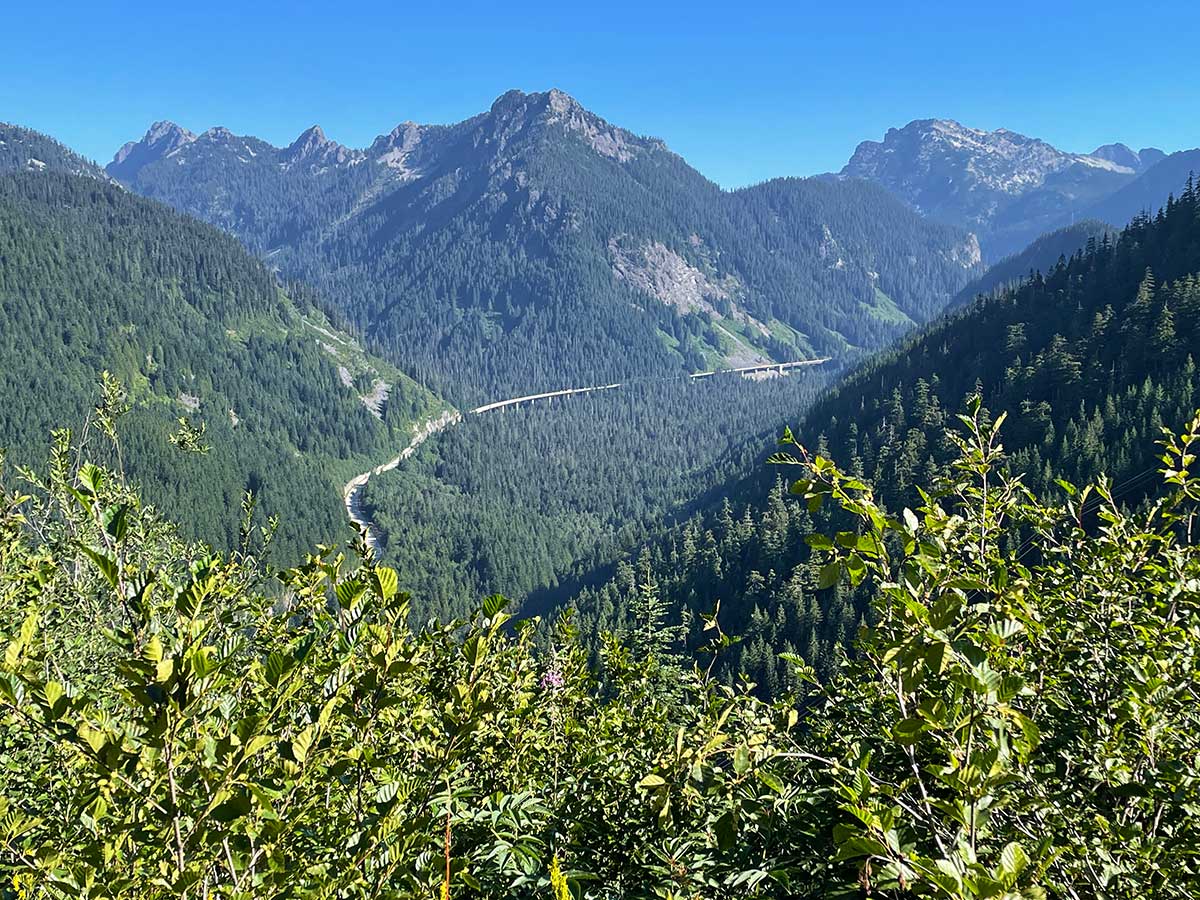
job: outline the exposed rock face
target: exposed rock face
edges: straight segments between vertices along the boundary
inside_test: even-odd
[[[197,139],[196,135],[170,121],[160,121],[153,124],[140,141],[127,143],[120,148],[107,168],[108,173],[119,180],[124,180],[145,166],[175,153]]]
[[[545,120],[550,124],[561,124],[569,131],[579,134],[590,147],[601,155],[626,163],[637,155],[638,139],[628,132],[610,125],[598,117],[588,112],[570,96],[558,90],[551,90],[547,96],[548,115]]]
[[[682,313],[703,312],[714,318],[728,318],[751,327],[762,336],[769,335],[769,329],[760,321],[747,313],[736,304],[737,297],[745,289],[733,274],[719,278],[700,269],[659,241],[651,241],[635,247],[627,237],[610,238],[609,247],[614,275],[625,283]],[[724,313],[717,306],[723,300]]]
[[[614,238],[608,241],[614,273],[618,279],[655,299],[684,313],[704,311],[716,316],[717,311],[713,301],[729,298],[729,293],[722,285],[711,281],[706,274],[660,242],[652,241],[640,246],[630,246],[628,239]]]
[[[845,261],[840,247],[827,225],[821,225],[822,235],[817,248],[819,257],[824,260],[829,268],[836,269],[845,269]]]
[[[360,161],[364,155],[361,151],[354,151],[327,138],[320,126],[314,125],[305,131],[288,147],[281,152],[283,166],[305,165],[313,169],[350,164]]]
[[[1076,211],[1121,188],[1157,158],[1153,148],[1137,153],[1120,144],[1105,145],[1091,155],[1063,152],[1044,141],[1004,129],[989,131],[970,128],[949,119],[917,120],[900,129],[889,129],[882,142],[866,141],[859,145],[841,176],[865,178],[880,183],[924,215],[975,230],[993,251],[1010,250],[1013,244],[1021,246],[1043,231],[1068,223]]]
[[[978,238],[971,233],[963,243],[953,248],[950,254],[950,259],[967,269],[972,269],[982,264],[982,253]]]
[[[1106,160],[1140,173],[1165,158],[1166,154],[1156,148],[1144,148],[1139,151],[1134,151],[1126,145],[1119,143],[1102,145],[1090,154],[1093,157]]]
[[[420,174],[416,156],[425,130],[422,126],[412,122],[403,122],[387,135],[377,138],[366,154],[377,162],[394,170],[404,177],[414,177]]]

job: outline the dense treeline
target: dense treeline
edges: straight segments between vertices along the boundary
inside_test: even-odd
[[[660,143],[616,129],[559,95],[512,92],[479,117],[445,128],[412,127],[412,140],[394,133],[353,164],[314,167],[292,163],[291,152],[223,132],[208,132],[180,150],[129,175],[132,188],[228,228],[286,272],[317,285],[394,363],[464,405],[558,387],[707,369],[732,354],[757,352],[779,359],[880,348],[912,324],[928,320],[979,270],[978,249],[966,232],[924,220],[880,188],[863,182],[783,179],[735,192],[722,192]],[[651,264],[650,281],[682,288],[689,301],[654,296],[616,275],[617,253],[629,253],[636,264],[647,248],[678,258]],[[596,132],[607,135],[619,150],[594,145]],[[678,261],[691,269],[678,283],[671,267]],[[697,295],[686,286],[705,282]]]
[[[1192,181],[1156,215],[1136,218],[1118,237],[1103,236],[1014,289],[987,297],[864,365],[800,417],[795,437],[811,451],[839,456],[853,474],[876,486],[882,500],[893,509],[917,503],[916,485],[937,486],[958,449],[946,435],[969,396],[983,395],[989,415],[1006,414],[1005,443],[1013,466],[1028,487],[1045,496],[1056,492],[1058,478],[1085,484],[1105,475],[1114,480],[1120,502],[1137,503],[1157,469],[1153,442],[1164,424],[1187,416],[1200,396],[1194,354],[1200,343],[1200,197]],[[787,498],[765,470],[729,490],[725,500],[649,546],[639,564],[627,566],[603,588],[583,592],[578,600],[586,630],[627,627],[629,598],[651,580],[689,626],[682,644],[692,649],[706,642],[701,616],[720,601],[722,627],[744,639],[727,657],[722,671],[729,680],[741,672],[774,693],[784,685],[787,666],[776,657],[780,648],[798,652],[823,675],[833,670],[839,648],[849,646],[867,614],[868,597],[841,587],[822,587],[808,547],[799,539],[814,525],[808,512]]]
[[[949,306],[950,310],[973,303],[981,296],[1016,288],[1039,271],[1045,272],[1053,268],[1061,258],[1069,257],[1085,246],[1092,239],[1099,240],[1108,232],[1116,233],[1117,229],[1098,220],[1087,219],[1042,235],[1020,251],[989,266],[982,275],[963,288]]]
[[[38,171],[44,168],[53,171],[66,172],[107,180],[107,176],[99,166],[81,157],[57,141],[41,133],[12,124],[0,122],[0,173],[23,171]]]
[[[467,417],[426,444],[399,469],[371,478],[363,496],[372,521],[383,529],[382,555],[401,572],[402,583],[443,618],[464,614],[464,598],[498,592],[525,600],[525,613],[541,611],[566,601],[580,578],[642,543],[667,521],[686,516],[708,491],[761,465],[763,442],[782,427],[791,411],[806,404],[833,373],[816,368],[759,381],[729,375],[695,381],[684,378],[632,384],[616,390]]]
[[[85,423],[98,402],[132,407],[121,441],[125,462],[152,502],[190,510],[188,532],[219,547],[231,547],[237,536],[241,496],[254,490],[265,513],[284,515],[288,524],[279,536],[279,550],[285,555],[346,534],[338,486],[351,473],[407,441],[411,422],[431,404],[427,394],[411,382],[396,377],[387,415],[379,422],[343,383],[338,368],[271,273],[233,239],[214,229],[100,180],[47,171],[0,175],[0,396],[0,442],[13,462],[29,463],[44,456],[53,428],[62,422]],[[103,396],[98,382],[109,371],[124,391]],[[203,436],[178,428],[182,417]]]
[[[817,524],[804,507],[788,497],[781,481],[771,490],[766,502],[732,503],[722,499],[716,512],[697,514],[662,538],[650,541],[635,557],[619,562],[611,579],[599,586],[584,588],[574,600],[584,634],[627,633],[635,626],[631,612],[636,597],[648,590],[656,594],[682,629],[675,636],[673,650],[693,652],[709,643],[704,616],[719,609],[719,624],[738,641],[721,656],[714,673],[731,685],[740,676],[756,683],[765,695],[777,696],[792,683],[790,666],[779,654],[796,653],[825,678],[836,668],[839,651],[851,645],[865,614],[865,600],[843,586],[817,591],[816,570],[804,539]]]
[[[989,299],[911,339],[866,366],[808,413],[796,435],[803,441],[839,448],[852,467],[873,481],[889,500],[900,502],[911,497],[913,483],[931,483],[953,452],[942,437],[947,423],[969,394],[982,393],[993,413],[1009,412],[1006,443],[1034,489],[1045,490],[1056,476],[1085,483],[1104,472],[1120,480],[1154,466],[1154,456],[1145,441],[1192,404],[1195,348],[1200,347],[1200,197],[1190,179],[1183,193],[1153,217],[1138,217],[1115,240],[1104,236],[1013,291]]]
[[[823,684],[797,656],[786,661],[799,691],[770,706],[670,653],[671,633],[653,590],[641,591],[629,643],[608,639],[594,669],[571,622],[513,624],[497,596],[463,620],[414,626],[394,570],[325,547],[285,572],[264,569],[253,533],[228,557],[188,544],[129,488],[120,471],[75,462],[82,447],[62,447],[45,477],[17,487],[0,471],[0,890],[2,900],[259,900],[462,897],[574,900],[879,897],[885,900],[1039,900],[1090,897],[1183,900],[1196,896],[1200,741],[1200,552],[1186,537],[1200,506],[1200,415],[1163,441],[1164,484],[1149,512],[1127,515],[1102,486],[1091,504],[1103,527],[1081,528],[1083,498],[1047,507],[1007,474],[997,429],[975,404],[960,434],[946,499],[891,517],[863,483],[817,457],[791,488],[812,508],[833,507],[848,530],[811,540],[831,581],[845,577],[871,598],[871,628]],[[1045,560],[1023,564],[1003,546],[1011,532],[1037,533]],[[719,653],[729,638],[713,624],[709,649]]]

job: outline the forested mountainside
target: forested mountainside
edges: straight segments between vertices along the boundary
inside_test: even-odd
[[[1200,193],[1190,179],[1180,195],[1153,217],[1137,217],[1117,236],[1103,236],[1019,287],[989,297],[933,325],[861,368],[801,416],[794,435],[811,452],[830,456],[872,485],[892,511],[917,503],[916,486],[936,486],[958,449],[946,436],[971,394],[981,394],[988,418],[1007,415],[1002,434],[1010,469],[1037,493],[1052,494],[1060,477],[1080,484],[1107,474],[1121,503],[1136,503],[1157,475],[1155,442],[1163,425],[1190,417],[1200,398],[1194,354],[1200,343]],[[637,566],[626,565],[610,583],[578,600],[586,630],[626,626],[630,597],[652,585],[665,603],[683,614],[689,629],[682,645],[693,649],[706,641],[699,615],[721,602],[721,627],[744,638],[728,658],[726,678],[740,671],[774,691],[789,671],[776,653],[794,649],[823,673],[832,670],[831,650],[856,635],[866,603],[842,586],[822,587],[803,538],[814,526],[809,512],[786,495],[779,473],[765,468],[728,492],[727,500],[652,545]]]
[[[48,170],[88,176],[106,181],[110,178],[99,166],[83,158],[57,141],[39,132],[8,123],[0,122],[0,173],[19,171],[35,171]]]
[[[880,188],[790,179],[725,193],[661,144],[608,124],[559,91],[505,94],[486,112],[450,127],[403,124],[362,151],[339,146],[313,128],[283,150],[215,128],[196,136],[168,123],[158,123],[142,142],[124,147],[108,171],[135,189],[228,229],[286,274],[314,283],[391,361],[454,398],[480,402],[557,387],[610,382],[635,376],[704,370],[765,359],[783,360],[879,348],[915,322],[924,322],[980,271],[978,248],[970,234],[921,219]]]
[[[534,615],[569,601],[581,578],[643,543],[667,522],[688,517],[710,491],[753,470],[764,444],[836,374],[831,368],[817,367],[759,381],[728,375],[693,381],[685,377],[632,384],[622,389],[470,416],[443,432],[397,469],[371,478],[364,491],[364,507],[383,533],[380,554],[402,574],[402,583],[418,597],[421,613],[428,609],[444,618],[466,614],[474,598],[498,592],[522,602],[521,615]]]
[[[1121,144],[1108,144],[1088,154],[1064,152],[1041,140],[1004,129],[989,131],[971,128],[949,119],[924,119],[888,131],[882,141],[863,141],[841,173],[842,177],[868,179],[882,185],[927,217],[965,227],[978,234],[986,257],[992,262],[1019,251],[1039,236],[1089,216],[1119,226],[1146,209],[1157,209],[1188,175],[1187,168],[1180,169],[1181,153],[1170,157],[1154,147],[1135,151]]]
[[[237,542],[242,494],[253,489],[263,515],[281,515],[278,549],[283,556],[347,534],[339,487],[346,477],[407,439],[413,420],[434,406],[434,398],[392,368],[370,359],[330,326],[300,287],[285,294],[274,275],[228,235],[105,181],[52,171],[0,173],[0,395],[0,441],[10,465],[45,461],[54,427],[83,428],[98,404],[113,412],[129,407],[120,424],[121,454],[130,474],[145,487],[146,500],[162,507],[188,509],[188,533],[224,548]],[[100,390],[104,370],[122,386],[119,392]],[[365,400],[382,400],[378,382],[386,382],[386,400],[371,410]]]
[[[989,266],[982,275],[963,288],[950,304],[949,311],[972,303],[981,296],[1019,285],[1039,271],[1048,271],[1062,258],[1068,258],[1093,239],[1098,240],[1105,234],[1119,230],[1097,219],[1087,219],[1040,236],[1024,249]],[[1121,221],[1131,220],[1132,214]]]

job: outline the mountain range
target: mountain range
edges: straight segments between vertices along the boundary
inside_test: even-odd
[[[167,439],[173,414],[194,417],[235,464],[220,472],[226,506],[245,485],[271,483],[278,510],[300,501],[299,483],[324,497],[291,546],[331,536],[340,518],[334,485],[394,455],[417,417],[441,408],[435,396],[460,406],[567,386],[662,378],[763,361],[830,356],[832,373],[952,309],[1005,290],[1114,231],[1107,223],[1127,205],[1147,206],[1184,184],[1171,176],[1192,157],[1109,145],[1081,157],[1009,132],[977,132],[943,120],[916,123],[858,151],[842,177],[782,178],[735,191],[721,190],[656,139],[611,125],[559,91],[504,94],[486,112],[454,125],[401,124],[360,150],[337,144],[315,125],[282,148],[217,127],[198,134],[166,121],[121,148],[105,172],[37,133],[9,128],[0,138],[16,206],[28,215],[28,192],[54,174],[67,179],[44,203],[85,196],[94,208],[69,227],[116,246],[122,227],[145,240],[153,221],[178,256],[158,269],[161,284],[180,279],[204,297],[214,290],[205,270],[189,275],[182,245],[206,246],[220,236],[211,229],[183,238],[185,218],[124,194],[117,183],[228,231],[263,261],[220,289],[224,298],[190,346],[183,327],[201,301],[158,306],[156,320],[139,319],[130,303],[150,289],[111,259],[100,302],[71,314],[87,324],[86,366],[45,365],[71,374],[59,393],[83,416],[91,380],[107,367],[138,389],[137,418],[157,409],[134,466],[164,487],[179,481],[148,449]],[[629,546],[612,535],[644,535],[684,497],[683,481],[719,466],[732,485],[754,460],[717,461],[739,443],[712,423],[736,421],[748,441],[802,412],[807,400],[778,391],[754,404],[745,391],[714,391],[677,403],[678,447],[689,434],[713,434],[711,452],[692,452],[679,481],[656,481],[649,503],[644,479],[601,478],[586,528],[555,513],[528,524],[541,557],[534,571],[515,553],[504,577],[523,591],[554,584],[599,547]],[[439,535],[406,526],[406,511],[435,497],[455,497],[455,542],[478,545],[479,499],[474,463],[492,453],[487,525],[497,535],[521,509],[541,453],[521,453],[525,425],[513,425],[462,430],[459,457],[445,457],[408,482],[375,479],[366,497],[375,518],[407,531],[403,546],[410,559],[438,558]],[[1036,228],[1019,210],[1054,209],[1072,180],[1108,206],[1108,219],[1082,220],[1041,236],[990,268],[983,264],[977,232],[994,252],[1004,222]],[[637,475],[651,457],[636,448],[662,432],[650,400],[631,398],[610,430],[607,467]],[[8,443],[29,451],[50,426],[47,408],[9,416]],[[27,317],[26,341],[58,360],[70,359],[43,309]],[[586,434],[557,431],[553,454],[601,470]],[[472,579],[441,581],[448,598],[463,584],[499,591],[473,550],[460,564],[474,566]],[[229,340],[252,341],[270,378],[254,383]],[[218,520],[215,494],[198,503],[207,532],[231,540],[228,519]],[[283,283],[272,306],[242,284],[273,272]],[[937,205],[930,186],[949,172],[966,185]],[[326,425],[297,430],[318,395]],[[124,225],[97,219],[104,204],[118,204]],[[970,207],[988,192],[1010,199]],[[57,284],[89,277],[63,270]],[[731,417],[725,403],[752,404]],[[710,478],[701,490],[720,496]],[[49,253],[48,230],[37,244]]]
[[[885,346],[906,328],[928,321],[984,269],[982,263],[1017,253],[1042,234],[1089,218],[1118,226],[1180,185],[1194,156],[1112,143],[1079,155],[1008,130],[982,131],[945,119],[918,120],[861,145],[837,178],[783,178],[735,191],[721,191],[662,143],[608,123],[561,91],[505,93],[485,112],[449,126],[403,122],[362,149],[343,146],[313,125],[284,148],[216,126],[198,134],[164,121],[118,151],[106,172],[132,189],[223,227],[286,275],[314,284],[379,351],[448,396],[469,402],[558,386],[822,355],[844,358]]]
[[[882,141],[863,141],[840,173],[840,178],[864,178],[882,185],[914,209],[934,219],[966,228],[978,235],[986,257],[993,261],[1019,251],[1041,234],[1092,217],[1120,227],[1139,212],[1165,202],[1168,190],[1180,188],[1196,158],[1185,153],[1168,155],[1155,147],[1135,151],[1120,143],[1106,144],[1087,154],[1065,152],[1044,141],[1004,129],[989,131],[971,128],[949,119],[922,119],[887,131]]]
[[[363,149],[341,147],[313,126],[282,149],[217,127],[196,135],[168,122],[155,124],[141,141],[123,146],[107,170],[133,190],[220,225],[284,273],[315,284],[382,353],[451,396],[484,399],[560,386],[820,355],[843,355],[882,346],[915,322],[927,321],[981,268],[977,242],[965,230],[920,218],[876,185],[785,178],[737,191],[722,191],[655,138],[642,137],[604,121],[558,90],[541,93],[508,92],[485,112],[454,125],[401,124]]]

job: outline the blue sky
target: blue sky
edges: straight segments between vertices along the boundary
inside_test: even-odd
[[[86,155],[106,162],[122,142],[139,137],[153,120],[168,118],[197,131],[218,124],[283,145],[314,122],[342,143],[361,147],[402,120],[449,122],[480,112],[505,90],[561,88],[613,123],[664,139],[702,172],[725,186],[839,169],[858,143],[917,117],[948,117],[981,128],[1007,127],[1080,152],[1111,141],[1173,150],[1200,145],[1200,19],[1193,3],[1061,2],[793,3],[520,3],[291,2],[182,4],[133,0],[122,3],[14,3],[4,14],[0,51],[0,118],[46,131]]]

